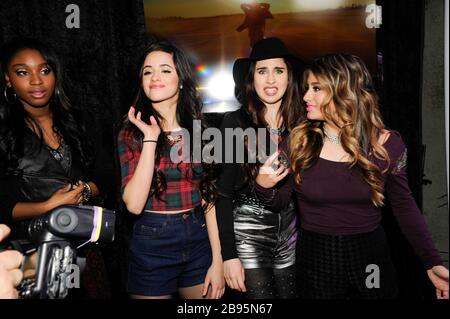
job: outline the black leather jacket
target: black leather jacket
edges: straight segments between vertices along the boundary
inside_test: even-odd
[[[75,183],[79,180],[87,180],[87,177],[81,168],[81,163],[75,152],[71,152],[72,157],[70,171],[68,174],[56,159],[55,159],[46,146],[42,144],[39,138],[31,130],[24,133],[24,156],[19,160],[19,164],[14,175],[0,177],[0,223],[5,223],[12,227],[12,233],[9,239],[20,239],[29,237],[27,231],[29,220],[13,222],[12,217],[12,211],[15,205],[19,202],[43,202],[50,198],[54,192],[70,183]]]
[[[113,190],[114,184],[114,172],[112,168],[113,159],[107,143],[104,143],[100,134],[90,135],[95,136],[93,149],[94,151],[94,161],[91,169],[87,170],[82,168],[80,156],[72,150],[72,157],[70,170],[68,174],[43,144],[42,146],[38,137],[29,129],[24,135],[24,156],[20,159],[16,175],[12,176],[0,176],[0,223],[4,223],[13,226],[12,213],[14,206],[19,202],[41,202],[46,200],[52,196],[55,191],[65,186],[69,183],[73,184],[80,180],[94,182],[102,195],[108,194]]]
[[[86,177],[80,166],[80,161],[72,151],[72,157],[70,173],[68,175],[60,164],[49,151],[45,145],[41,145],[39,138],[34,134],[30,132],[25,135],[24,151],[24,157],[19,160],[19,165],[17,171],[19,175],[11,180],[15,183],[14,188],[18,190],[18,202],[38,202],[47,200],[54,192],[70,183],[75,183],[79,180],[85,180]]]

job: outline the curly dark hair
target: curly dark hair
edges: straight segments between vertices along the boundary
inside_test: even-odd
[[[150,116],[154,116],[159,126],[161,121],[162,116],[154,109],[150,100],[146,95],[142,86],[142,78],[143,74],[142,69],[145,59],[151,52],[160,51],[172,54],[176,71],[183,89],[179,91],[179,97],[177,102],[176,115],[177,120],[181,127],[188,131],[191,137],[193,136],[193,120],[200,120],[202,133],[207,127],[206,121],[201,111],[202,107],[202,103],[196,88],[196,79],[193,70],[193,66],[185,54],[176,46],[165,40],[154,40],[144,51],[140,59],[139,66],[139,80],[133,104],[136,113],[141,112],[141,119],[149,124]],[[161,201],[163,192],[167,189],[166,179],[163,172],[159,168],[160,158],[165,144],[169,142],[165,134],[160,134],[158,138],[155,154],[155,167],[149,196],[154,196]],[[214,202],[217,196],[216,183],[217,176],[215,164],[209,164],[202,162],[203,171],[200,186],[201,194],[207,205]],[[126,142],[127,147],[133,152],[140,152],[142,149],[142,144],[143,134],[135,125],[131,123],[125,114],[122,128],[125,132]],[[191,162],[192,163],[193,138],[190,138]],[[202,150],[206,143],[202,140]]]
[[[42,130],[39,125],[25,109],[19,99],[8,97],[11,88],[7,88],[5,76],[11,61],[22,50],[30,49],[38,51],[42,56],[54,73],[56,81],[55,89],[49,102],[49,106],[53,119],[53,131],[69,145],[73,154],[79,157],[83,168],[88,168],[92,162],[92,156],[89,152],[90,148],[85,136],[80,114],[70,103],[64,89],[64,75],[61,63],[54,49],[50,46],[32,38],[16,38],[5,44],[1,49],[0,76],[0,91],[5,94],[0,94],[0,173],[6,175],[20,175],[18,164],[19,159],[24,156],[24,136],[29,126],[27,123],[33,123],[41,142],[41,147],[43,143]]]

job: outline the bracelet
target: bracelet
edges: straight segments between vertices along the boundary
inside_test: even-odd
[[[92,195],[92,190],[89,184],[88,183],[84,183],[83,185],[82,198],[83,203],[84,203],[88,202],[91,199]]]
[[[143,140],[142,143],[150,142],[157,143],[157,140]]]

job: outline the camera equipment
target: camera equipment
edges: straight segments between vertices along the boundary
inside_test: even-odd
[[[70,288],[71,272],[74,268],[76,257],[77,259],[76,249],[90,242],[110,242],[114,241],[115,212],[101,207],[93,206],[85,206],[63,205],[43,215],[33,218],[28,227],[29,239],[33,245],[37,246],[37,262],[35,275],[22,281],[18,289],[20,298],[61,299],[66,297]],[[25,241],[10,242],[14,248],[26,254]]]

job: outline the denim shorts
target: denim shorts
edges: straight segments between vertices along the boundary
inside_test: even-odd
[[[130,244],[128,274],[127,291],[131,294],[146,296],[158,296],[175,294],[178,288],[190,287],[203,283],[208,269],[212,261],[211,251],[203,209],[199,206],[189,212],[170,214],[144,212],[134,226]]]

